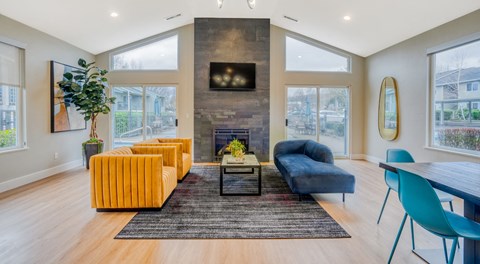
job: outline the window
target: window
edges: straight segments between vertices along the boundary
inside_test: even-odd
[[[287,139],[311,139],[326,145],[332,149],[334,156],[339,157],[344,157],[348,156],[348,139],[349,95],[349,89],[345,87],[287,87]]]
[[[17,97],[17,92],[16,88],[9,88],[9,105],[16,105]]]
[[[15,46],[10,45],[0,41],[0,152],[17,148],[21,148],[24,146],[23,125],[22,99],[24,68],[24,50]]]
[[[113,143],[113,148],[122,146],[131,145],[137,142],[152,138],[169,137],[176,137],[176,87],[164,86],[113,86],[112,95],[118,99],[112,107]]]
[[[471,92],[472,91],[478,91],[479,82],[478,84],[478,82],[474,82],[472,83],[467,83],[467,91]]]
[[[480,111],[478,110],[480,97],[479,85],[480,79],[480,40],[474,40],[474,41],[451,47],[444,48],[430,53],[432,82],[432,91],[434,91],[432,98],[432,109],[430,146],[457,151],[475,155],[480,155],[480,144],[478,140],[480,136]]]
[[[127,50],[122,51],[111,55],[111,69],[116,70],[178,70],[178,35],[176,35],[165,37],[159,40],[158,39],[153,42],[146,43],[140,46],[136,46]]]
[[[333,51],[314,43],[312,43],[288,36],[286,38],[286,71],[302,71],[307,72],[311,71],[318,72],[350,72],[351,57],[350,57],[339,52]]]

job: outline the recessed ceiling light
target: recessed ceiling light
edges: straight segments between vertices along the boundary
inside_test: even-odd
[[[116,17],[120,16],[119,15],[119,14],[115,12],[111,12],[110,16],[115,18]]]
[[[350,21],[351,19],[351,17],[347,15],[342,18],[346,21]]]
[[[296,56],[300,59],[303,57],[300,55]]]

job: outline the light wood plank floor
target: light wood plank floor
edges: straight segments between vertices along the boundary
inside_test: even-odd
[[[383,179],[383,171],[375,164],[364,161],[339,160],[335,163],[356,176],[356,192],[352,195],[347,195],[346,202],[342,203],[340,194],[315,195],[315,197],[334,219],[340,223],[352,237],[348,239],[248,240],[113,240],[114,236],[128,223],[135,213],[98,213],[89,205],[89,172],[82,167],[0,194],[0,263],[386,263],[392,245],[403,214],[396,193],[392,193],[380,224],[375,223],[387,188]],[[393,263],[424,263],[410,251],[410,236],[407,224],[396,252]],[[416,240],[418,248],[441,248],[441,240],[416,226]],[[456,199],[454,205],[457,212],[461,213],[463,206],[461,199]]]

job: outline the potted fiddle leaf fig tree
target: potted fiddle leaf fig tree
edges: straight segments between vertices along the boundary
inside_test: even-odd
[[[80,69],[64,73],[64,79],[57,83],[64,93],[64,101],[75,105],[77,111],[84,116],[84,121],[90,121],[90,131],[89,135],[90,139],[82,144],[82,148],[86,162],[87,169],[89,169],[89,160],[92,155],[102,152],[103,148],[103,140],[98,138],[97,129],[97,118],[99,114],[108,114],[110,111],[110,105],[115,103],[115,97],[110,97],[107,95],[108,81],[105,75],[109,72],[96,66],[95,62],[87,63],[84,59],[80,58],[78,62]]]

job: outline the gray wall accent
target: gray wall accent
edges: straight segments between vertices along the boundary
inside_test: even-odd
[[[255,152],[259,161],[269,161],[270,93],[270,19],[233,19],[211,18],[195,18],[194,55],[194,161],[199,162],[209,162],[213,160],[213,128],[250,128],[250,150]],[[209,68],[210,62],[249,62],[256,63],[256,89],[252,91],[215,91],[209,89]]]

